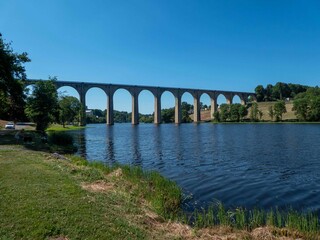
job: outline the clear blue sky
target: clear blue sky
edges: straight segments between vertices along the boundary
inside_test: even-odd
[[[191,0],[154,0],[118,1],[46,0],[0,0],[0,31],[7,42],[12,41],[12,48],[18,52],[27,51],[32,61],[26,65],[28,78],[45,79],[49,76],[57,76],[59,80],[181,87],[243,91],[253,91],[257,84],[274,84],[279,81],[304,84],[313,86],[319,85],[320,73],[320,1],[292,0]],[[91,90],[87,96],[88,108],[105,108],[106,98],[101,91]],[[131,111],[131,99],[128,93],[118,91],[115,97],[115,109]],[[153,110],[153,96],[148,92],[140,95],[146,104],[139,104],[141,112],[150,114]],[[173,106],[173,98],[169,94],[162,101],[163,108]],[[191,101],[191,97],[183,96],[183,100]]]

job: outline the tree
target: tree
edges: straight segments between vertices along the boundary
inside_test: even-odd
[[[55,118],[58,112],[59,107],[58,100],[58,96],[56,88],[53,81],[57,78],[53,78],[48,81],[40,81],[35,84],[32,94],[27,98],[26,114],[32,121],[36,123],[36,130],[44,131]]]
[[[265,98],[265,90],[263,86],[262,85],[258,85],[255,89],[256,97],[258,102],[260,102],[264,100]]]
[[[25,80],[26,78],[25,68],[23,64],[30,61],[26,52],[20,54],[13,52],[13,50],[10,43],[5,43],[0,32],[0,117],[8,118],[12,120],[19,118],[23,118],[24,114],[25,98],[23,91],[23,85],[21,81]]]
[[[189,104],[186,102],[182,102],[181,107],[181,113],[182,117],[181,122],[184,123],[188,123],[192,122],[192,120],[189,115],[193,112],[193,105]]]
[[[313,88],[309,88],[305,91],[307,92],[302,92],[296,95],[293,102],[293,109],[298,119],[304,121],[319,121],[320,119],[320,90],[317,86]]]
[[[268,109],[268,114],[270,117],[273,122],[274,116],[274,112],[273,107],[271,104]]]
[[[262,120],[263,112],[260,110],[258,110],[259,120]]]
[[[228,120],[230,117],[230,105],[228,104],[221,104],[220,107],[220,111],[219,115],[220,121],[224,121],[224,122]]]
[[[265,90],[265,99],[263,100],[267,101],[271,101],[273,100],[272,98],[273,90],[273,86],[272,84],[268,84]]]
[[[304,121],[309,120],[309,110],[310,110],[308,106],[309,102],[307,98],[298,98],[293,101],[293,109],[291,110],[295,111],[295,114],[298,119]]]
[[[282,120],[282,115],[287,112],[286,111],[285,101],[281,100],[279,101],[277,101],[274,105],[274,116],[276,117],[276,121]]]
[[[243,121],[244,118],[248,113],[247,107],[243,105],[242,104],[239,108],[239,115],[240,121]]]
[[[230,117],[230,121],[237,122],[241,121],[240,120],[239,109],[241,105],[242,104],[230,104],[229,109]]]
[[[175,110],[174,108],[171,108],[167,109],[162,109],[161,112],[161,121],[165,123],[172,123],[174,122],[174,118]]]
[[[251,121],[257,121],[258,119],[259,112],[258,105],[256,102],[253,102],[251,107],[250,116]]]
[[[213,114],[214,120],[218,122],[220,122],[220,112],[219,111],[215,111]]]
[[[314,96],[310,101],[310,113],[309,120],[312,121],[319,121],[320,119],[320,96]]]
[[[62,122],[63,127],[65,127],[65,123],[68,122],[73,122],[79,118],[81,108],[81,104],[79,100],[75,97],[71,96],[63,96],[59,101],[60,115],[59,113],[60,119],[61,124]]]

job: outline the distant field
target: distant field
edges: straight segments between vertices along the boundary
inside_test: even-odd
[[[276,103],[274,102],[259,102],[258,105],[259,110],[262,111],[263,115],[261,120],[267,121],[271,121],[271,119],[268,112],[269,112],[269,106],[272,106]],[[286,107],[287,113],[283,114],[283,120],[295,120],[296,118],[294,111],[292,111],[293,106],[293,102],[291,101],[287,102],[286,103]],[[205,111],[201,111],[201,120],[204,121],[210,121],[212,117],[211,116],[211,110],[203,110]],[[249,112],[247,116],[248,118],[250,115],[250,109],[252,108],[249,108]],[[193,114],[191,114],[190,116],[192,120],[193,118]]]
[[[269,107],[274,105],[276,103],[274,102],[259,102],[258,105],[259,110],[263,112],[262,120],[269,121],[271,121],[271,119],[269,115]],[[282,119],[283,120],[295,120],[296,118],[294,111],[292,111],[293,106],[293,102],[291,101],[287,102],[286,103],[286,109],[287,113],[283,114]],[[250,114],[250,110],[249,108],[249,112]],[[249,113],[248,115],[250,116]]]

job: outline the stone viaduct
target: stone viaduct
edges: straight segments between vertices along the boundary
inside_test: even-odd
[[[133,85],[111,84],[84,82],[55,81],[56,88],[58,89],[62,87],[72,87],[78,92],[82,106],[81,121],[80,125],[85,125],[86,94],[89,89],[94,88],[98,88],[103,90],[107,96],[107,112],[106,117],[108,125],[114,125],[113,110],[113,94],[119,89],[125,89],[131,94],[132,100],[132,124],[139,124],[138,97],[141,91],[146,90],[151,92],[154,97],[154,124],[161,124],[161,97],[163,93],[167,91],[172,93],[175,99],[175,123],[177,124],[181,123],[181,98],[184,93],[190,93],[194,99],[194,122],[198,122],[201,121],[200,116],[200,98],[202,94],[207,94],[211,100],[211,117],[217,109],[217,99],[219,95],[223,95],[226,98],[227,104],[231,104],[234,96],[238,96],[240,99],[243,105],[251,98],[256,101],[255,93],[248,92],[239,92],[229,91],[211,90],[197,89],[181,88],[159,87],[149,86]],[[31,85],[42,80],[30,79],[25,82],[25,86]]]

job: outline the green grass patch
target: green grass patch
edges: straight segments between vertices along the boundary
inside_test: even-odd
[[[47,132],[54,131],[65,131],[76,130],[80,130],[86,128],[83,126],[78,126],[70,125],[66,125],[64,128],[63,125],[53,124],[46,130]]]
[[[136,216],[144,216],[146,210],[155,211],[164,218],[169,217],[170,213],[180,206],[180,189],[172,182],[153,172],[145,172],[138,168],[125,166],[108,167],[98,162],[89,162],[80,157],[70,156],[63,160],[56,159],[49,153],[30,151],[21,146],[8,146],[0,146],[0,239],[46,239],[64,237],[71,239],[163,239],[166,232],[160,232],[154,233],[144,224],[144,220]],[[81,184],[92,184],[102,182],[113,187],[108,192],[92,192],[83,188]],[[110,176],[117,169],[121,169],[121,176]]]

